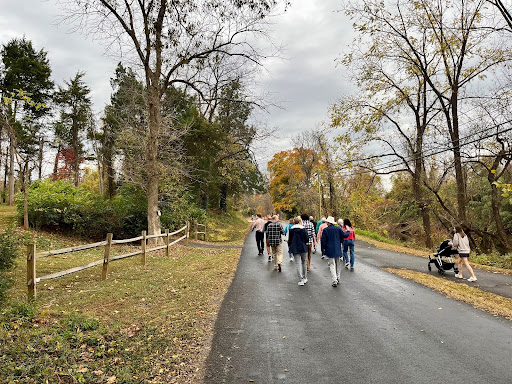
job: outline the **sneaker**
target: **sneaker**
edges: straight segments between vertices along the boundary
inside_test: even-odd
[[[332,282],[332,287],[337,287],[337,281],[333,281],[335,282]]]
[[[308,280],[306,277],[304,280],[303,278],[303,282],[305,285],[308,281]]]
[[[340,279],[338,277],[337,282],[337,284],[340,284]]]
[[[460,278],[461,276],[461,275],[457,273],[457,274],[454,275],[455,278]]]
[[[464,279],[463,275],[461,273],[460,275],[459,273],[458,278],[463,279]]]
[[[354,267],[351,267],[350,270],[352,273],[354,271]]]
[[[475,277],[471,277],[467,279],[467,281],[472,282],[477,281],[477,278]]]
[[[295,259],[291,257],[290,260],[290,262],[293,262],[294,260]]]
[[[298,283],[299,286],[304,286],[304,281],[302,280],[301,279]]]
[[[345,268],[348,269],[349,269],[349,263],[347,263],[349,262],[345,263]]]
[[[278,264],[278,271],[281,272],[282,271],[281,266],[281,264]]]
[[[321,258],[322,259],[326,259],[326,256],[322,255]]]
[[[271,262],[272,258],[271,256],[268,256],[268,262]]]

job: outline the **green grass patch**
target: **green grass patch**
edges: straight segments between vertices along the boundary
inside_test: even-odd
[[[163,251],[148,253],[146,266],[142,266],[140,256],[112,262],[109,267],[109,275],[106,281],[101,280],[101,265],[57,279],[42,282],[37,285],[37,300],[33,303],[26,302],[26,263],[24,255],[16,260],[16,265],[8,274],[14,285],[8,293],[9,301],[0,311],[0,383],[44,383],[48,382],[81,383],[134,383],[145,382],[178,383],[200,382],[202,373],[202,364],[208,351],[216,315],[223,297],[234,275],[241,250],[196,248],[175,245],[168,258]],[[103,259],[103,247],[80,252],[37,259],[37,275],[40,276]],[[210,227],[212,233],[218,233],[216,238],[241,243],[249,224],[236,215],[216,215]],[[30,237],[37,241],[38,251],[68,247],[85,242],[58,235],[30,230]],[[117,245],[111,256],[135,251],[140,248]]]
[[[232,244],[241,244],[247,232],[250,225],[246,219],[237,213],[225,213],[209,212],[207,218],[207,241],[216,242],[222,242]]]
[[[17,215],[16,207],[7,205],[0,204],[0,231],[4,230],[8,227],[14,222],[16,221],[16,213]]]
[[[389,244],[402,245],[399,241],[390,239],[377,233],[365,230],[359,229],[356,228],[355,231],[356,235],[363,235],[364,237],[379,241],[380,242]]]

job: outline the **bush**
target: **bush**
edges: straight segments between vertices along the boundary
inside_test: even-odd
[[[23,241],[23,238],[17,236],[14,230],[14,226],[11,226],[4,231],[0,233],[0,303],[4,302],[6,298],[6,293],[11,285],[11,281],[5,276],[5,272],[13,266],[15,258],[18,256],[19,251],[19,247]]]
[[[147,229],[147,198],[141,187],[128,184],[123,185],[116,196],[111,200],[107,199],[84,188],[76,187],[69,182],[60,180],[53,182],[49,180],[35,182],[28,192],[28,213],[30,226],[43,229],[72,232],[76,235],[96,239],[103,239],[108,232],[114,233],[115,238],[127,238],[140,235],[141,231]],[[201,224],[205,222],[206,212],[190,202],[190,198],[185,193],[168,199],[160,208],[162,212],[161,221],[163,228],[176,229],[184,225],[187,220],[198,220]],[[23,221],[23,196],[18,196],[16,203],[18,212],[17,216],[19,221]]]

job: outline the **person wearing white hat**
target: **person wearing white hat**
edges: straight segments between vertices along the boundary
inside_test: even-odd
[[[327,256],[332,280],[332,286],[336,288],[340,281],[341,265],[342,248],[341,245],[344,238],[348,236],[338,225],[337,227],[334,217],[330,216],[326,219],[327,225],[322,232],[321,243],[321,247]]]

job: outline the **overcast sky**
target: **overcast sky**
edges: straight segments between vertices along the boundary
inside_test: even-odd
[[[277,136],[257,157],[262,166],[278,151],[291,148],[291,138],[301,132],[315,128],[328,117],[328,108],[337,98],[353,89],[344,75],[344,67],[336,67],[335,61],[346,48],[352,38],[351,22],[341,13],[335,11],[340,9],[341,0],[293,0],[289,10],[275,19],[272,34],[277,44],[285,47],[283,54],[286,60],[272,59],[265,63],[267,70],[260,76],[258,86],[260,91],[269,92],[274,100],[279,100],[282,108],[273,108],[257,117],[263,119],[269,127],[277,127]],[[109,81],[120,58],[106,55],[104,45],[79,33],[68,33],[68,27],[57,25],[58,16],[62,14],[54,0],[26,0],[20,1],[0,0],[0,44],[4,44],[13,38],[23,36],[32,41],[36,50],[43,49],[47,52],[53,72],[52,77],[56,84],[61,85],[78,71],[86,71],[85,80],[91,89],[91,95],[95,111],[100,112],[109,100],[111,90]]]

